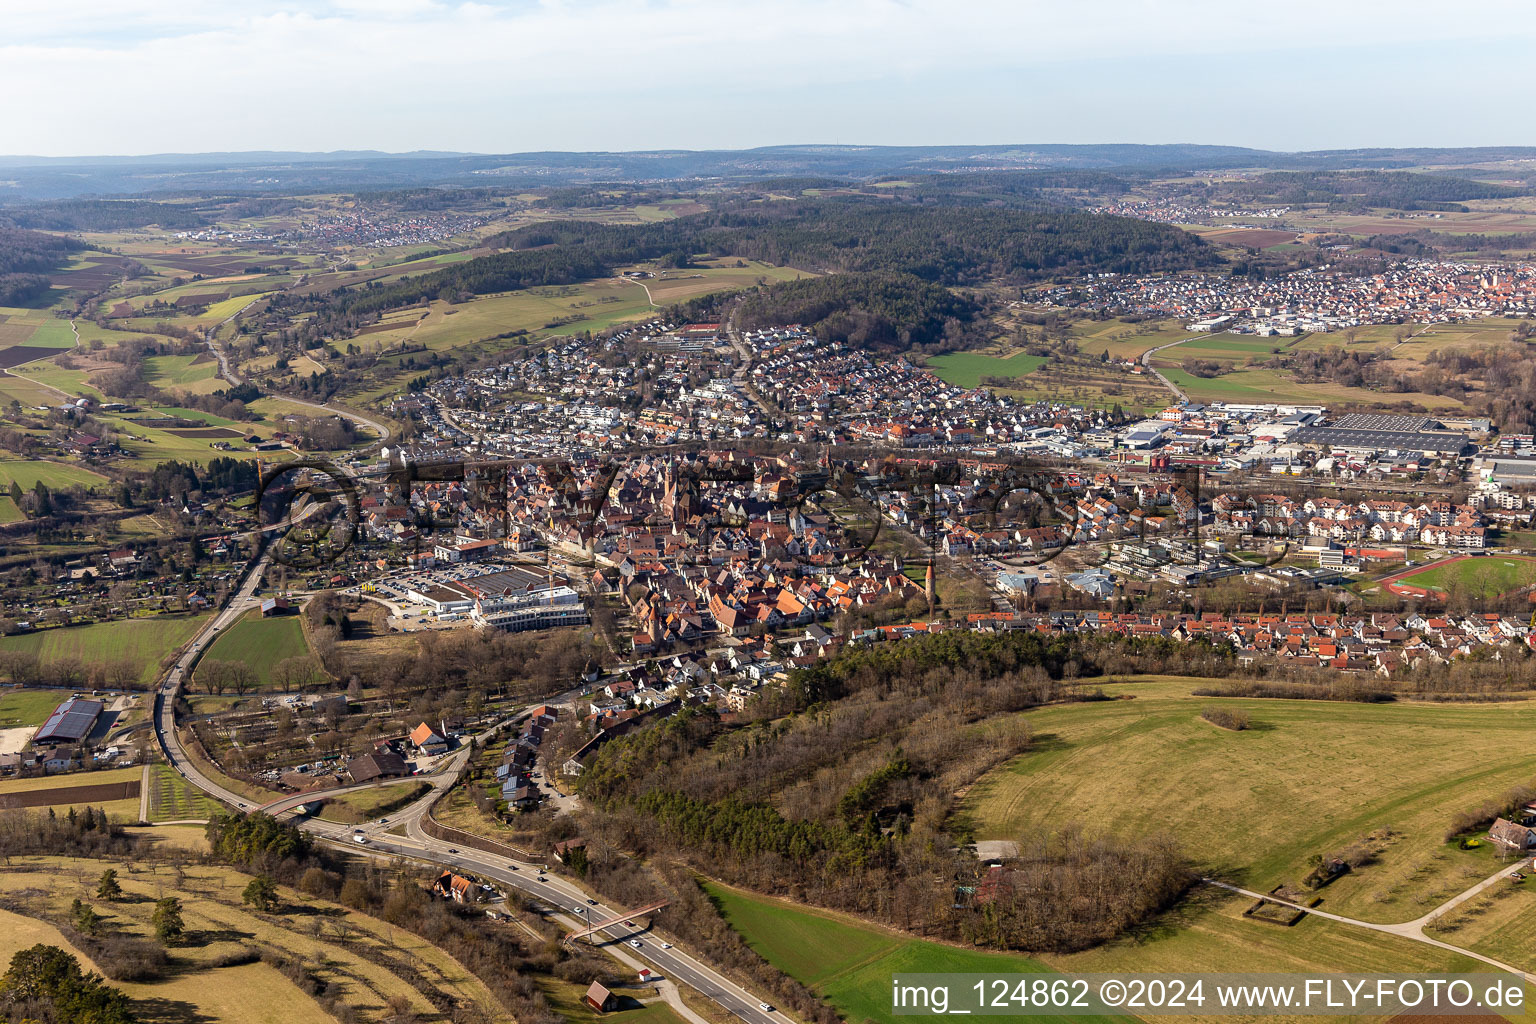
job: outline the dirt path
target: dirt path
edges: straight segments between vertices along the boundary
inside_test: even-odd
[[[149,800],[151,780],[150,773],[150,764],[143,765],[140,790],[140,797],[139,820],[145,822],[149,821]]]
[[[73,402],[77,396],[71,395],[58,388],[35,379],[16,372],[13,368],[6,368],[3,373],[32,384],[36,387],[51,391],[67,401]],[[71,351],[78,351],[81,341],[75,319],[70,319],[69,324],[74,334],[75,344]],[[54,355],[42,358],[54,358]]]
[[[639,285],[644,290],[647,296],[647,300],[654,308],[656,304],[651,294],[647,285],[641,280],[623,277],[622,276],[614,279],[624,283]]]
[[[1344,924],[1393,935],[1430,945],[1477,960],[1536,983],[1536,975],[1474,951],[1424,935],[1423,925],[1427,920],[1469,898],[1511,871],[1512,867],[1504,866],[1499,872],[1420,918],[1412,921],[1395,924],[1383,924],[1359,920],[1305,906],[1209,878],[1201,879],[1207,884],[1232,892],[1273,903],[1311,915]]]

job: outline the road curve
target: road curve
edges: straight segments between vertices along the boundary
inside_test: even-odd
[[[1154,375],[1160,383],[1173,393],[1179,402],[1184,403],[1188,401],[1188,395],[1181,389],[1174,384],[1160,371],[1152,365],[1152,357],[1160,352],[1197,339],[1193,337],[1185,338],[1150,349],[1142,354],[1141,361],[1146,370]]]
[[[353,853],[378,852],[413,858],[485,878],[524,893],[569,916],[565,924],[573,931],[592,914],[598,921],[621,916],[623,911],[595,901],[570,881],[543,874],[541,865],[503,858],[472,849],[462,850],[426,834],[421,822],[436,797],[455,782],[469,760],[472,750],[467,744],[425,778],[434,790],[395,815],[355,827],[309,818],[296,824],[322,841]],[[279,815],[318,798],[374,787],[370,785],[342,787],[321,793],[296,794],[260,804],[215,782],[188,759],[175,732],[174,701],[199,657],[220,631],[235,621],[249,608],[272,555],[264,550],[225,607],[200,630],[168,672],[155,696],[153,723],[160,747],[169,764],[194,786],[242,812],[264,811]],[[667,979],[688,985],[748,1024],[784,1024],[791,1019],[776,1010],[765,1012],[759,1006],[767,1002],[676,947],[662,948],[662,941],[638,928],[619,924],[604,931],[611,941],[622,943],[626,959],[641,959]],[[479,736],[483,743],[509,722],[506,718]],[[405,836],[392,832],[403,827]]]

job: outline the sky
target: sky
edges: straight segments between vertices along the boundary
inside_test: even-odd
[[[1536,7],[1523,0],[1474,0],[1449,7],[1441,0],[1293,0],[1265,4],[1226,0],[487,0],[475,3],[429,0],[0,0],[0,154],[53,156],[261,150],[440,150],[491,153],[555,150],[735,149],[782,144],[932,145],[1189,142],[1287,150],[1389,146],[1533,145],[1528,56],[1536,35]]]

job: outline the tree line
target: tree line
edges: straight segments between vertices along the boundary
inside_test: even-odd
[[[194,206],[128,199],[115,200],[70,199],[8,209],[4,215],[18,227],[54,231],[79,231],[98,232],[157,225],[168,230],[190,229],[204,226],[210,220]]]
[[[1249,179],[1221,183],[1216,190],[1222,198],[1237,202],[1294,205],[1323,203],[1335,206],[1382,207],[1404,210],[1454,208],[1455,204],[1469,200],[1510,198],[1530,193],[1529,189],[1498,185],[1459,177],[1398,171],[1337,170],[1333,171],[1274,171]]]
[[[25,305],[45,295],[50,286],[48,274],[62,266],[68,255],[84,247],[79,241],[15,227],[0,223],[0,305]]]
[[[1032,747],[1028,718],[1015,713],[1058,701],[1108,699],[1081,681],[1099,671],[1096,645],[1068,637],[954,632],[847,651],[828,662],[794,672],[782,693],[767,692],[733,725],[710,713],[689,711],[605,745],[580,778],[593,880],[615,873],[614,859],[627,854],[647,864],[673,860],[734,883],[865,915],[924,934],[1009,948],[1071,950],[1099,943],[1167,907],[1189,883],[1183,856],[1168,843],[1138,841],[1134,853],[1108,853],[1121,845],[1112,837],[1085,833],[1064,842],[1047,836],[1019,836],[1028,855],[1007,865],[1012,895],[969,901],[980,875],[964,822],[953,820],[954,794],[989,769]]]

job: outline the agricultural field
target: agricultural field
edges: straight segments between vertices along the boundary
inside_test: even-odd
[[[144,360],[146,381],[157,388],[168,391],[186,391],[199,394],[212,392],[227,385],[217,377],[218,363],[212,356],[205,353],[197,355],[152,356]]]
[[[155,764],[150,767],[149,821],[181,821],[205,819],[225,810],[222,804],[192,786],[177,772],[167,765]]]
[[[893,972],[1146,973],[1194,971],[1389,972],[1473,971],[1482,967],[1468,958],[1396,936],[1311,917],[1291,929],[1244,919],[1241,913],[1253,900],[1204,889],[1148,928],[1083,953],[1033,957],[986,953],[917,939],[850,917],[710,883],[706,887],[728,921],[762,957],[828,1000],[846,1020],[890,1021],[889,984]],[[1231,1020],[1214,1016],[1186,1016],[1189,1021]]]
[[[1161,366],[1166,360],[1175,365],[1180,361],[1190,357],[1243,364],[1267,361],[1286,350],[1291,339],[1287,338],[1265,339],[1223,334],[1202,337],[1187,341],[1154,357],[1154,364]]]
[[[706,890],[727,921],[754,950],[776,968],[815,991],[850,1021],[885,1021],[892,1017],[890,986],[892,975],[903,972],[1040,974],[1050,972],[1048,965],[1025,956],[984,952],[918,939],[849,917],[708,882]],[[1043,1021],[1055,1019],[1101,1022],[1114,1018],[1063,1018],[1039,1017]]]
[[[1229,401],[1238,402],[1264,402],[1287,401],[1335,406],[1352,405],[1366,406],[1411,403],[1433,411],[1451,413],[1461,411],[1461,403],[1452,397],[1413,392],[1396,393],[1376,391],[1325,382],[1305,383],[1294,381],[1285,371],[1261,367],[1242,369],[1213,378],[1198,377],[1177,368],[1177,360],[1171,359],[1165,364],[1159,360],[1159,368],[1170,381],[1187,393],[1193,402]],[[1177,348],[1167,354],[1178,353]]]
[[[80,466],[59,462],[35,460],[0,460],[0,488],[8,489],[13,482],[25,490],[32,490],[40,480],[48,489],[63,489],[77,485],[87,488],[106,486],[109,482],[106,477]]]
[[[375,344],[385,351],[407,339],[411,347],[424,346],[432,351],[455,350],[509,331],[525,330],[531,333],[568,333],[579,330],[598,330],[620,320],[645,317],[652,310],[638,287],[613,280],[602,280],[578,285],[554,286],[482,296],[460,305],[433,300],[424,318],[420,309],[407,310],[387,322],[398,326],[386,331],[369,331],[352,340],[366,352]]]
[[[138,795],[122,797],[122,784],[137,784],[142,778],[142,766],[128,768],[13,779],[0,780],[0,795],[24,794],[50,794],[45,798],[39,797],[35,807],[52,807],[58,814],[66,814],[71,807],[81,811],[87,806],[107,813],[112,820],[119,822],[136,822],[139,817],[141,800]],[[80,787],[112,786],[105,796],[79,792]]]
[[[790,267],[781,267],[755,261],[727,257],[711,260],[701,260],[693,267],[671,270],[661,270],[649,265],[634,268],[650,270],[656,277],[631,282],[633,286],[644,286],[651,303],[656,306],[665,306],[707,294],[749,288],[761,281],[772,282],[807,278],[815,275]]]
[[[982,777],[964,799],[957,821],[978,839],[1019,839],[1072,826],[1103,829],[1128,838],[1166,832],[1207,872],[1258,890],[1303,879],[1312,856],[1330,854],[1372,834],[1377,861],[1332,883],[1327,890],[1329,910],[1376,922],[1411,920],[1492,871],[1485,852],[1461,851],[1443,838],[1454,817],[1536,777],[1522,739],[1536,723],[1536,703],[1445,705],[1406,703],[1374,704],[1196,697],[1191,694],[1203,681],[1173,677],[1148,677],[1106,688],[1121,700],[1050,707],[1027,713],[1038,737],[1049,737],[1035,750]],[[1235,733],[1201,720],[1200,709],[1214,703],[1249,713],[1254,727]],[[1469,756],[1468,736],[1478,736],[1477,756]]]
[[[0,638],[0,650],[19,650],[37,653],[45,667],[63,658],[74,658],[87,667],[125,660],[137,668],[139,683],[148,685],[157,677],[162,660],[190,640],[204,622],[206,615],[177,614],[142,617],[77,626],[42,629],[29,633]]]
[[[1432,566],[1396,578],[1399,582],[1443,593],[1460,592],[1476,598],[1492,598],[1536,583],[1536,558],[1506,555],[1463,558]]]
[[[254,670],[262,686],[272,685],[274,667],[281,661],[309,653],[300,623],[296,615],[262,618],[259,610],[253,610],[224,632],[205,653],[205,658],[247,663]]]
[[[1536,972],[1536,911],[1536,889],[1529,880],[1523,882],[1509,881],[1499,883],[1442,916],[1425,931],[1433,937],[1471,949],[1525,970]]]
[[[1211,226],[1196,226],[1184,228],[1214,245],[1237,247],[1245,249],[1268,249],[1286,245],[1296,242],[1298,235],[1294,230],[1234,228],[1225,225]]]
[[[90,772],[81,772],[26,778],[0,780],[0,793],[22,793],[74,788],[79,786],[131,782],[140,779],[143,769],[139,766]],[[67,693],[58,695],[67,697]]]
[[[1494,235],[1536,231],[1536,210],[1516,208],[1529,203],[1528,198],[1473,200],[1461,204],[1470,207],[1470,212],[1449,211],[1436,215],[1405,216],[1384,210],[1378,213],[1342,214],[1321,207],[1292,210],[1285,219],[1289,226],[1304,232],[1335,232],[1366,237],[1377,234],[1407,234],[1427,230],[1445,234],[1473,234]]]
[[[370,917],[284,887],[279,890],[282,906],[277,914],[258,914],[241,904],[241,892],[250,877],[226,868],[188,865],[173,879],[157,864],[113,864],[128,898],[111,904],[94,898],[95,883],[107,862],[68,858],[16,857],[0,883],[0,893],[28,916],[0,910],[5,936],[0,941],[0,960],[39,941],[73,949],[58,930],[38,917],[42,914],[66,916],[72,898],[90,901],[112,931],[129,937],[149,937],[154,900],[170,894],[179,898],[190,941],[174,949],[178,969],[160,981],[117,983],[135,1002],[144,1020],[228,1021],[232,1024],[331,1024],[334,1019],[275,967],[240,953],[246,950],[302,959],[365,1024],[398,1018],[393,999],[418,1019],[437,1019],[437,1005],[460,1005],[490,1019],[504,1013],[485,986],[457,962],[422,939]],[[77,950],[73,950],[88,970],[94,965]]]
[[[1176,320],[1150,321],[1134,324],[1126,323],[1118,319],[1100,320],[1085,319],[1072,323],[1068,328],[1068,338],[1077,346],[1080,353],[1095,356],[1108,352],[1109,358],[1136,361],[1149,349],[1190,337],[1182,322]]]

